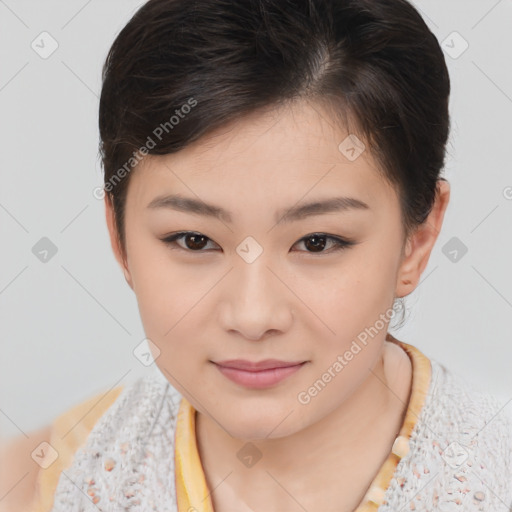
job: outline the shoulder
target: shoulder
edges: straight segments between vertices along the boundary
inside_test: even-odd
[[[55,490],[52,512],[86,508],[92,499],[93,504],[113,501],[123,510],[142,504],[147,504],[156,498],[152,494],[157,489],[157,498],[172,504],[175,499],[174,480],[174,459],[170,454],[174,453],[174,434],[181,396],[155,366],[155,371],[137,380],[126,387],[109,410],[101,417],[88,436],[87,441],[77,452],[70,467],[66,471],[66,478],[61,478]],[[144,481],[153,483],[143,486],[139,484]]]
[[[472,446],[484,444],[490,448],[494,443],[496,449],[504,447],[503,442],[508,442],[508,448],[512,451],[512,419],[507,410],[507,401],[500,399],[496,396],[478,390],[475,385],[448,369],[441,363],[432,360],[432,380],[429,391],[429,397],[426,407],[424,420],[436,425],[450,437],[462,443]],[[504,457],[501,452],[501,460],[506,461],[510,470],[511,457]],[[502,442],[497,444],[499,438]]]
[[[512,503],[512,420],[506,412],[506,401],[480,391],[473,385],[435,360],[431,360],[432,375],[425,402],[411,435],[409,453],[400,460],[386,495],[387,502],[378,512],[388,512],[414,502],[415,510],[420,511],[432,510],[432,504],[443,504],[447,510],[470,512],[489,510],[496,512],[508,512]]]
[[[98,420],[115,401],[123,390],[123,385],[105,392],[97,394],[77,404],[60,415],[49,425],[17,437],[4,443],[0,449],[3,475],[0,479],[0,496],[7,495],[0,503],[0,512],[22,510],[36,512],[49,510],[53,494],[62,470],[69,466],[77,449],[84,444],[90,432]]]
[[[480,476],[491,476],[494,472],[493,483],[496,484],[506,478],[509,488],[512,483],[512,420],[508,412],[507,401],[491,394],[480,391],[471,383],[449,370],[441,364],[433,362],[438,378],[438,386],[433,389],[433,398],[430,409],[430,416],[440,428],[444,429],[446,439],[463,446],[468,453],[468,457],[473,455],[478,466],[473,471],[483,470]]]

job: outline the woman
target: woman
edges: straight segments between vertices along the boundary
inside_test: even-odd
[[[98,510],[263,511],[509,510],[512,499],[511,424],[493,397],[475,392],[443,366],[387,332],[403,298],[417,287],[443,223],[451,189],[441,174],[449,128],[449,76],[440,46],[416,10],[404,0],[252,0],[247,2],[152,0],[143,5],[115,40],[105,63],[99,114],[107,223],[113,251],[136,298],[155,366],[153,374],[111,394],[107,401],[95,403],[85,428],[78,409],[58,419],[49,444],[58,446],[63,420],[84,426],[77,440],[60,445],[61,458],[41,472],[33,510],[88,510],[91,501]]]

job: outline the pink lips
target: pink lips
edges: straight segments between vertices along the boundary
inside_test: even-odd
[[[214,363],[221,372],[221,373],[234,382],[247,387],[260,389],[268,387],[276,384],[297,371],[304,365],[305,361],[291,362],[273,359],[269,359],[257,362],[237,359],[238,360],[227,360]]]

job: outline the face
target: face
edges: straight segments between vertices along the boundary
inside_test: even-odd
[[[404,242],[398,197],[395,189],[382,179],[368,150],[351,160],[338,148],[348,135],[320,107],[303,103],[242,118],[175,154],[146,157],[132,173],[126,201],[126,251],[125,276],[135,292],[146,336],[159,348],[156,363],[171,383],[200,413],[209,415],[234,437],[241,439],[288,436],[317,422],[339,407],[368,378],[368,369],[377,362],[386,335],[390,309],[403,271],[401,251]],[[260,388],[231,381],[214,363],[234,359],[254,361],[276,359],[288,362],[306,362],[283,380]],[[203,203],[203,210],[194,212],[169,200],[160,200],[171,195]],[[293,215],[291,209],[342,197],[349,198],[334,208],[311,207]],[[319,392],[307,391],[331,368],[331,379]],[[334,363],[349,350],[354,356],[342,368]],[[362,350],[355,354],[354,340]]]

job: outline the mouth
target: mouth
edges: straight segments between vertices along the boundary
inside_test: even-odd
[[[252,371],[258,371],[290,367],[304,363],[306,361],[287,361],[275,359],[268,359],[256,362],[240,359],[234,359],[230,360],[226,360],[217,362],[211,361],[220,366],[239,370]]]
[[[218,362],[211,361],[219,370],[222,374],[230,380],[242,386],[255,389],[261,389],[273,386],[300,370],[308,361],[298,361],[294,362],[275,360],[266,360],[258,362],[252,362],[244,360],[231,360]]]

